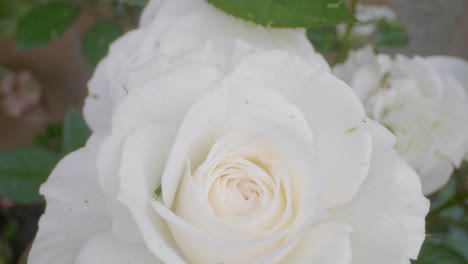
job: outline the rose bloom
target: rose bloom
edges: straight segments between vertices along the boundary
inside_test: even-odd
[[[352,52],[346,63],[334,67],[334,73],[353,87],[356,93],[363,103],[369,116],[384,125],[396,135],[397,139],[396,149],[413,168],[417,171],[421,178],[424,193],[429,194],[437,190],[448,181],[454,169],[459,167],[467,150],[468,144],[468,102],[464,86],[468,84],[468,66],[466,62],[460,59],[442,56],[438,56],[425,58],[419,57],[410,58],[400,55],[393,58],[384,54],[375,55],[371,47],[367,47],[358,51]]]
[[[422,195],[419,177],[394,151],[395,138],[388,130],[366,117],[362,105],[350,87],[329,73],[327,65],[308,43],[303,30],[263,28],[234,18],[200,0],[151,1],[144,13],[140,28],[126,35],[114,43],[108,56],[98,67],[90,85],[90,93],[83,112],[94,133],[84,147],[61,160],[41,190],[47,201],[47,207],[29,257],[30,264],[71,263],[81,264],[106,263],[120,264],[129,263],[305,263],[406,264],[417,256],[425,236],[424,219],[430,204]]]

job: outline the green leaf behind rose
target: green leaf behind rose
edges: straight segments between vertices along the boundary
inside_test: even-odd
[[[237,0],[233,1],[229,0],[207,0],[212,4],[217,7],[234,16],[266,26],[277,27],[316,27],[351,22],[355,20],[348,8],[343,0]]]
[[[109,45],[116,39],[123,34],[123,30],[120,25],[110,21],[99,21],[88,29],[84,36],[82,44],[82,51],[84,56],[89,64],[94,66],[107,54]]]
[[[119,0],[123,3],[134,6],[142,6],[147,5],[145,4],[149,1],[147,0]]]
[[[59,159],[59,155],[46,149],[34,147],[29,147],[27,148],[19,148],[4,152],[0,152],[0,195],[9,199],[16,203],[32,204],[42,202],[42,198],[38,192],[39,187],[47,178]]]
[[[409,44],[409,35],[405,26],[397,21],[391,21],[381,20],[378,25],[377,34],[376,32],[375,41],[378,45],[391,46],[403,46]]]
[[[18,23],[16,31],[16,43],[17,49],[22,50],[37,48],[59,38],[62,34],[76,19],[79,13],[79,9],[69,4],[54,2],[45,4],[37,5],[22,17]]]
[[[468,263],[468,219],[465,219],[465,227],[450,226],[449,231],[446,236],[446,244],[448,245],[459,252],[459,253],[463,255],[467,261]]]
[[[417,261],[411,262],[414,264],[466,264],[467,260],[459,253],[455,250],[445,245],[435,243],[426,241],[423,245],[421,250]]]
[[[89,129],[84,120],[82,115],[79,111],[74,108],[70,108],[66,114],[63,126],[63,146],[65,154],[71,152],[80,148],[84,146],[91,133],[90,129]]]
[[[43,131],[34,135],[32,139],[32,142],[34,146],[45,148],[54,152],[58,153],[62,153],[63,147],[63,125],[60,123],[50,123],[52,124],[47,124]]]
[[[321,53],[326,53],[331,51],[338,46],[338,42],[336,30],[336,26],[326,26],[324,27],[315,27],[307,29],[307,36],[313,45],[316,50]]]

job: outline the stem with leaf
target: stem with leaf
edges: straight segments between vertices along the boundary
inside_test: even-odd
[[[347,59],[350,48],[351,49],[352,45],[351,36],[352,36],[352,32],[355,22],[352,22],[347,25],[345,33],[343,37],[340,42],[340,44],[335,60],[335,64],[341,63],[345,61]],[[352,0],[350,6],[352,14],[355,15],[356,10],[356,6],[358,2],[358,0]]]

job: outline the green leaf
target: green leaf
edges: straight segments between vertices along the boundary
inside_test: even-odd
[[[449,231],[447,235],[447,244],[451,246],[452,248],[456,250],[461,254],[468,260],[468,231],[463,228],[452,226]]]
[[[431,201],[431,210],[435,209],[448,202],[455,196],[456,192],[456,177],[451,177],[451,179],[433,196],[435,196]]]
[[[58,123],[57,124],[53,123],[54,124],[48,124],[44,130],[40,133],[34,135],[32,140],[34,145],[40,147],[45,148],[58,153],[62,152],[63,148],[63,135],[62,131],[63,129],[63,125]]]
[[[7,18],[10,18],[15,12],[13,4],[13,1],[9,0],[0,0],[0,20]]]
[[[37,48],[59,38],[62,34],[76,19],[79,13],[79,9],[70,5],[62,3],[50,2],[52,3],[43,4],[36,6],[23,16],[18,23],[16,33],[16,43],[17,49],[22,50]]]
[[[307,29],[307,36],[313,45],[316,50],[321,53],[326,53],[331,51],[336,48],[338,43],[336,31],[336,26],[324,26],[326,27],[312,28]]]
[[[148,0],[119,0],[123,3],[134,6],[145,6],[147,4]]]
[[[84,36],[82,44],[82,52],[88,63],[94,66],[107,54],[109,46],[113,41],[123,34],[123,30],[120,25],[110,21],[99,21],[88,29]]]
[[[405,26],[398,22],[394,21],[381,20],[378,25],[377,34],[376,32],[375,41],[378,45],[389,46],[401,46],[409,44],[409,35]]]
[[[71,152],[80,148],[84,146],[91,133],[90,129],[88,127],[85,122],[81,113],[77,110],[71,107],[66,114],[63,126],[63,146],[65,154]]]
[[[277,27],[303,27],[305,28],[339,24],[340,23],[346,23],[356,21],[343,0],[234,0],[207,0],[212,4],[217,7],[234,16],[266,26]]]
[[[467,263],[463,256],[461,255],[455,250],[445,245],[429,242],[425,241],[421,250],[417,261],[411,262],[414,264],[465,264]]]
[[[57,154],[48,150],[40,148],[31,147],[29,148],[19,148],[4,152],[0,152],[0,196],[3,196],[17,203],[25,203],[29,204],[42,202],[42,198],[39,194],[38,191],[40,184],[44,182],[60,158]]]
[[[162,187],[160,186],[154,191],[156,192],[154,192],[156,196],[160,196],[162,192]]]
[[[15,29],[17,20],[17,9],[15,6],[16,2],[9,0],[0,0],[0,38],[4,38],[13,36],[14,34]]]

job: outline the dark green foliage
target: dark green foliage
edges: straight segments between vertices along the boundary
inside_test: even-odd
[[[67,4],[55,2],[50,2],[52,3],[43,4],[36,6],[23,16],[18,23],[16,33],[16,45],[17,49],[22,50],[37,48],[59,38],[62,34],[76,19],[79,13],[79,9],[73,6]]]
[[[398,22],[392,21],[381,20],[378,25],[378,29],[375,37],[375,41],[378,45],[391,46],[403,46],[409,44],[409,36],[406,27]]]
[[[344,1],[338,0],[238,0],[234,1],[218,0],[207,0],[212,4],[230,14],[234,16],[266,26],[275,27],[316,27],[328,25],[332,25],[354,21],[354,17],[345,5]]]
[[[84,56],[89,64],[94,66],[107,54],[109,46],[113,41],[123,34],[123,30],[120,25],[110,21],[99,21],[88,29],[84,36],[82,44],[82,51]]]

